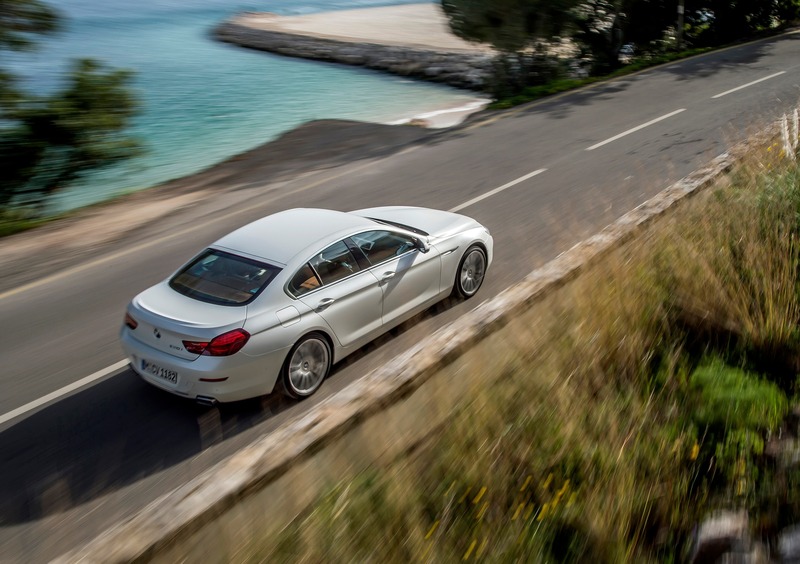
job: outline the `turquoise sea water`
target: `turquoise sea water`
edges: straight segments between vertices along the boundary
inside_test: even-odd
[[[286,15],[351,8],[408,3],[376,0],[278,0],[269,2],[217,0],[50,0],[66,17],[66,30],[45,42],[34,54],[14,55],[10,65],[25,76],[25,87],[42,93],[58,85],[72,57],[93,57],[116,67],[133,69],[136,74],[135,85],[144,106],[131,131],[146,143],[147,155],[123,165],[93,175],[60,193],[53,203],[54,210],[70,209],[189,174],[272,139],[306,121],[323,118],[340,118],[387,123],[448,107],[462,106],[476,99],[473,94],[446,87],[414,81],[357,68],[282,57],[215,42],[209,35],[214,24],[239,11],[268,11]]]

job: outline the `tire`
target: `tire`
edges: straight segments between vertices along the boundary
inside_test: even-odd
[[[282,367],[280,380],[283,394],[295,399],[304,399],[314,394],[329,374],[332,363],[332,353],[330,344],[323,334],[314,332],[304,336],[293,346]]]
[[[462,298],[468,299],[474,296],[478,291],[482,284],[485,277],[486,269],[486,253],[479,245],[471,245],[464,254],[461,260],[455,277],[453,294]]]

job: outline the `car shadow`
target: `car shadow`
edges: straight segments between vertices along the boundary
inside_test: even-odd
[[[245,432],[294,407],[302,409],[297,402],[277,393],[262,397],[211,408],[198,406],[192,401],[166,393],[144,382],[129,368],[113,377],[46,407],[0,432],[0,526],[24,523],[67,511],[130,485],[195,457],[211,447]],[[336,365],[329,378],[335,380],[342,370],[377,350],[386,346],[410,329],[451,309],[459,300],[447,299],[401,324]],[[302,403],[313,403],[325,398],[316,396]]]
[[[251,428],[296,404],[278,394],[210,410],[185,399],[173,396],[147,384],[128,368],[111,378],[49,406],[0,432],[0,451],[3,455],[0,465],[0,526],[30,521],[65,511],[104,495],[193,457],[211,446]]]

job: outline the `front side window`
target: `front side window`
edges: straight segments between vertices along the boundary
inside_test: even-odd
[[[329,284],[344,278],[359,271],[359,267],[355,258],[348,247],[342,240],[327,248],[311,259],[310,263],[316,273],[317,273],[323,284]]]
[[[371,231],[352,236],[351,238],[356,244],[361,249],[372,265],[378,264],[394,257],[399,256],[416,247],[416,243],[412,237],[388,231]]]
[[[207,249],[173,277],[168,283],[172,289],[188,297],[213,304],[235,306],[248,304],[264,289],[280,270],[278,267],[229,253],[213,249]]]

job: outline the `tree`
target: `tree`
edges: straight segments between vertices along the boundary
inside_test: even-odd
[[[500,54],[495,63],[496,82],[503,83],[513,91],[537,82],[545,82],[551,78],[552,66],[548,64],[545,44],[568,30],[573,21],[573,10],[582,0],[442,0],[442,6],[454,34],[468,41],[492,45]],[[496,90],[504,84],[495,84],[495,95],[509,93]]]
[[[796,0],[762,0],[758,1],[748,0],[696,0],[690,4],[697,4],[713,15],[707,35],[706,42],[714,44],[721,44],[739,40],[747,37],[756,32],[786,23],[792,18],[797,16],[797,10],[800,3]]]
[[[575,23],[577,30],[573,37],[592,57],[592,74],[601,74],[609,72],[619,66],[619,52],[624,42],[622,26],[623,22],[622,4],[620,0],[587,0],[575,9]]]
[[[111,165],[141,153],[141,143],[123,133],[139,106],[130,86],[132,76],[129,71],[112,69],[89,59],[75,61],[62,89],[50,96],[37,96],[18,91],[14,75],[0,68],[0,170],[0,207],[23,205],[40,214],[47,197],[55,191],[78,179],[87,172]],[[60,19],[56,12],[37,0],[0,0],[0,50],[19,50],[35,48],[34,36],[54,32],[58,27]]]
[[[517,53],[533,46],[536,42],[545,41],[561,34],[571,21],[570,11],[578,4],[579,0],[442,0],[442,7],[449,19],[451,28],[456,35],[470,41],[490,44],[500,51],[507,53]]]
[[[800,0],[685,0],[685,22],[684,37],[691,46],[710,46],[723,44],[747,38],[760,31],[785,25],[798,16],[800,9]],[[624,0],[621,11],[624,15],[623,28],[626,40],[645,48],[651,42],[661,39],[668,28],[675,28],[677,17],[677,0]]]
[[[0,0],[0,53],[4,50],[17,51],[29,50],[35,48],[34,37],[56,32],[59,28],[59,16],[53,9],[37,0]],[[5,111],[16,102],[20,95],[15,86],[15,81],[12,75],[0,68],[0,119],[6,119]]]
[[[4,171],[0,184],[0,204],[7,205],[13,201],[40,209],[47,196],[77,179],[86,172],[107,166],[139,154],[141,149],[137,140],[125,135],[123,131],[136,110],[137,104],[129,85],[131,75],[130,71],[109,69],[92,60],[80,60],[75,62],[64,89],[49,97],[21,101],[9,114],[13,125],[0,129],[0,166]]]
[[[38,0],[1,0],[0,5],[0,50],[20,50],[31,49],[35,47],[34,36],[56,32],[60,26],[60,16],[54,9]]]

